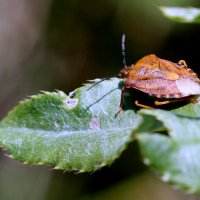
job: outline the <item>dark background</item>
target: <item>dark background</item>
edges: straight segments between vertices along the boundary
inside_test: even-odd
[[[145,55],[153,53],[162,58],[176,62],[181,59],[185,59],[191,69],[200,74],[200,25],[175,23],[164,17],[158,9],[158,5],[179,6],[193,6],[200,7],[199,1],[173,0],[174,1],[160,0],[155,1],[151,0],[104,0],[100,1],[62,0],[0,0],[0,77],[1,83],[0,114],[1,118],[21,100],[31,95],[36,94],[43,90],[47,91],[62,90],[67,93],[80,86],[88,80],[116,75],[122,67],[121,44],[121,34],[126,33],[126,47],[127,63],[132,64]],[[186,199],[199,200],[197,196],[185,195],[181,192],[173,190],[170,186],[160,181],[146,169],[142,163],[136,141],[128,149],[111,167],[106,167],[94,174],[77,174],[57,171],[41,166],[31,166],[23,165],[6,157],[1,151],[0,164],[0,199],[40,200],[47,199],[96,199],[134,199],[141,200],[146,199],[163,200]]]

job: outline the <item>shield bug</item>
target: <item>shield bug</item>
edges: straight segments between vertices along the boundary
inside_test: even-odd
[[[122,90],[121,98],[120,107],[116,115],[122,110],[123,106],[123,98],[125,89],[132,88],[139,90],[149,95],[158,98],[154,102],[156,107],[157,106],[175,102],[184,101],[195,101],[194,95],[200,94],[200,80],[197,75],[189,68],[184,60],[180,60],[177,64],[170,61],[158,58],[155,54],[151,54],[144,57],[138,61],[133,65],[124,67],[117,76],[124,78],[124,85],[121,90]],[[140,104],[136,99],[135,103],[137,106],[145,108],[153,108],[146,105]],[[159,101],[158,99],[162,99],[164,101]]]
[[[124,79],[124,85],[121,90],[121,96],[120,107],[118,111],[115,116],[117,116],[121,111],[123,107],[124,103],[124,91],[127,89],[136,89],[156,98],[154,102],[155,106],[158,106],[171,103],[183,101],[189,101],[196,102],[195,95],[200,94],[200,80],[197,75],[189,68],[184,60],[180,60],[177,64],[168,60],[162,59],[153,54],[148,55],[139,60],[135,64],[130,66],[126,66],[125,51],[125,36],[123,33],[122,38],[122,52],[124,68],[121,70],[117,76]],[[144,108],[148,108],[152,109],[153,107],[139,103],[137,99],[134,105]],[[109,78],[105,78],[100,81],[94,84],[92,87],[100,82],[101,82]]]

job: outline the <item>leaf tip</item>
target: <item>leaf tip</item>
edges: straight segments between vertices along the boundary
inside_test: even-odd
[[[61,169],[57,166],[56,166],[51,169],[55,170],[57,170]]]
[[[14,159],[14,156],[10,154],[4,154],[5,156],[10,158],[13,159]]]

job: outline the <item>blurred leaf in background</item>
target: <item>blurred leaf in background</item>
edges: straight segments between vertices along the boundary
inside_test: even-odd
[[[159,7],[163,14],[167,17],[173,20],[178,22],[189,23],[200,23],[200,9],[198,8],[194,8],[190,7],[186,8],[182,7],[167,7],[161,6]]]

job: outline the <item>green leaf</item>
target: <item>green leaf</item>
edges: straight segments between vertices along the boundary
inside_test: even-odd
[[[200,105],[189,103],[184,106],[171,111],[157,110],[141,110],[137,115],[132,104],[132,97],[128,97],[125,93],[125,101],[124,110],[119,114],[117,118],[114,117],[119,108],[122,82],[119,79],[115,78],[100,83],[89,89],[91,83],[84,86],[67,95],[60,91],[51,93],[47,92],[34,96],[29,99],[22,102],[12,110],[4,120],[0,124],[0,145],[11,153],[12,157],[24,163],[37,164],[45,164],[55,168],[69,171],[74,170],[81,172],[88,172],[97,170],[103,166],[111,164],[122,152],[133,139],[138,138],[139,143],[145,164],[149,165],[155,172],[161,176],[163,180],[191,192],[200,192],[200,159],[198,156],[200,153],[200,136],[199,132],[200,124]]]
[[[128,142],[132,141],[131,130],[141,121],[141,117],[132,110],[122,111],[117,118],[113,117],[119,108],[120,98],[121,93],[120,86],[121,83],[119,79],[112,79],[101,83],[88,90],[87,90],[92,84],[88,84],[74,91],[68,96],[60,91],[51,93],[47,92],[34,96],[16,106],[0,124],[0,145],[4,148],[9,151],[12,157],[24,163],[37,164],[45,164],[59,169],[68,170],[76,170],[80,172],[97,170],[103,166],[111,164],[121,153],[125,149]]]
[[[189,7],[185,8],[181,7],[170,7],[160,6],[159,8],[163,14],[165,16],[170,19],[174,21],[188,23],[200,23],[200,10],[199,8]]]
[[[144,163],[149,166],[161,177],[163,181],[169,182],[177,187],[188,191],[192,193],[200,193],[200,130],[200,112],[195,112],[200,110],[200,105],[194,104],[190,104],[175,111],[180,114],[173,113],[162,110],[142,110],[141,113],[144,117],[143,121],[135,132],[140,132],[140,127],[145,127],[147,122],[151,120],[151,128],[150,132],[154,134],[149,134],[148,131],[139,134],[138,139],[142,155],[143,155]],[[184,108],[186,112],[188,110],[188,106],[191,108],[193,107],[188,115],[193,115],[193,117],[189,116],[185,116]],[[160,133],[159,129],[162,130],[162,129],[166,130],[169,135],[165,135]],[[180,115],[181,111],[184,115]],[[153,122],[152,118],[156,119]]]

